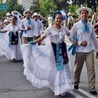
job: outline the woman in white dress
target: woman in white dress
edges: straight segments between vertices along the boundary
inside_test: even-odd
[[[19,26],[17,23],[17,19],[18,18],[14,17],[13,16],[12,21],[5,29],[6,30],[2,30],[0,36],[0,43],[1,41],[0,48],[0,54],[1,56],[4,55],[10,60],[15,61],[22,60],[22,56],[20,48],[21,42],[20,44],[19,31],[20,27]]]
[[[62,26],[61,27],[62,17],[61,11],[60,13],[59,11],[55,13],[53,17],[54,18],[55,24],[52,26],[48,27],[43,35],[38,39],[33,42],[32,40],[30,43],[31,44],[23,44],[21,47],[23,57],[24,65],[24,74],[25,74],[27,79],[33,84],[31,85],[38,87],[36,88],[48,87],[52,90],[55,96],[62,95],[63,95],[67,92],[69,92],[73,89],[72,84],[71,74],[68,62],[68,58],[66,52],[67,52],[66,48],[66,44],[64,43],[65,37],[66,34],[70,34],[69,33],[68,29]],[[42,40],[46,38],[48,38],[48,43],[45,44],[47,45],[39,45],[41,46],[35,45],[35,44],[42,41]]]

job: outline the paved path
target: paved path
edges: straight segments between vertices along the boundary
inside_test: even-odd
[[[50,89],[47,88],[39,89],[36,88],[30,85],[32,84],[30,82],[26,80],[26,78],[23,74],[23,62],[20,62],[14,63],[10,61],[3,56],[4,57],[0,57],[0,98],[98,98],[98,96],[93,96],[88,93],[89,92],[87,82],[87,78],[86,69],[84,65],[82,73],[81,75],[81,79],[80,88],[79,90],[74,90],[69,93],[65,96],[64,97],[58,96],[54,96]],[[96,87],[98,93],[98,60],[95,60],[96,76]],[[73,67],[74,57],[70,55],[70,54],[69,52],[69,56],[71,60],[70,61],[70,62],[72,73],[73,76]]]

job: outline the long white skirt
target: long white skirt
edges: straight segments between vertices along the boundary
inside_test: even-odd
[[[9,37],[7,33],[6,34],[0,33],[0,56],[6,55],[5,56],[10,60],[16,59],[17,60],[22,60],[22,54],[20,48],[21,42],[20,44],[20,39],[19,37],[19,41],[17,45],[10,45],[10,48],[9,45]]]
[[[70,71],[69,66],[68,64],[64,65],[64,69],[60,71],[57,71],[56,68],[55,58],[53,54],[53,50],[52,49],[51,44],[48,44],[43,46],[31,45],[27,44],[23,44],[21,47],[22,54],[24,63],[24,75],[26,76],[27,80],[29,80],[32,84],[34,86],[38,88],[48,87],[51,88],[54,93],[54,95],[59,95],[65,92],[68,92],[72,90],[73,89],[72,84],[71,74]]]

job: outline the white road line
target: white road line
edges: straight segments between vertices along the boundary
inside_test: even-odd
[[[83,90],[79,88],[79,90],[77,90],[84,94],[90,98],[98,98],[94,96]]]
[[[76,98],[85,98],[76,93],[72,91],[70,91],[70,95],[71,94]]]

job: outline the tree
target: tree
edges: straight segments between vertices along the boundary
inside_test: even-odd
[[[58,10],[62,10],[62,9],[67,11],[68,9],[68,5],[67,0],[28,0],[30,1],[32,5],[30,9],[33,9],[31,10],[39,12],[44,15],[50,14],[55,11]]]
[[[63,10],[61,9],[67,10],[68,9],[68,5],[67,0],[53,0],[53,1],[56,6],[57,10]]]
[[[32,3],[31,10],[35,11],[33,12],[37,11],[35,12],[40,12],[42,15],[47,16],[47,15],[52,13],[53,12],[57,10],[63,10],[67,13],[69,10],[73,11],[71,12],[75,14],[75,12],[78,6],[79,8],[81,5],[81,4],[85,6],[89,5],[88,4],[88,2],[86,1],[91,1],[89,0],[72,0],[73,1],[71,6],[70,3],[69,5],[67,1],[69,0],[30,0],[28,0]],[[94,2],[96,3],[93,3],[92,9],[96,10],[96,6],[97,8],[98,6],[97,2],[98,4],[98,0],[92,0],[90,0]]]
[[[97,6],[98,8],[98,0],[73,0],[73,4],[76,5],[76,4],[80,6],[81,4],[85,6],[85,5],[93,9],[95,13],[96,11]]]
[[[52,0],[31,0],[33,1],[30,0],[30,1],[32,4],[33,5],[29,8],[34,12],[40,12],[42,15],[47,16],[49,14],[51,14],[52,10],[54,10],[56,6],[54,5]]]
[[[29,8],[34,12],[40,12],[40,0],[29,0],[29,2],[33,5]]]
[[[42,14],[47,16],[48,14],[52,14],[51,13],[56,7],[57,6],[53,5],[53,1],[51,0],[40,0],[40,11]]]
[[[79,5],[71,5],[73,4],[69,5],[69,9],[68,12],[71,12],[75,18],[77,16],[76,11],[79,7]]]
[[[17,1],[18,0],[7,0],[6,3],[8,6],[8,7],[7,11],[10,12],[14,10],[16,10],[20,12],[22,14],[23,14],[24,8],[23,6],[18,4]]]
[[[95,10],[93,11],[96,12],[96,5],[95,0],[87,0],[87,6]]]

